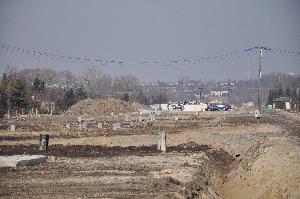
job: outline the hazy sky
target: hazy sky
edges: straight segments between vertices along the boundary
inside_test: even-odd
[[[167,60],[180,60],[212,56],[241,50],[260,45],[277,48],[300,51],[300,0],[294,0],[135,0],[25,0],[0,0],[0,43],[5,43],[12,46],[49,52],[68,56],[97,59],[120,60],[128,63],[121,66],[114,64],[103,65],[97,62],[97,67],[104,72],[111,74],[133,74],[143,81],[175,80],[182,76],[188,76],[192,79],[243,79],[249,77],[255,77],[258,61],[257,56],[243,56],[239,58],[210,63],[184,64],[171,64],[166,67]],[[0,66],[2,70],[9,64],[15,65],[19,68],[40,67],[47,67],[61,70],[66,69],[79,73],[85,70],[87,64],[65,61],[55,61],[45,57],[34,57],[30,55],[10,52],[0,49]],[[269,54],[264,57],[263,64],[263,73],[278,72],[289,72],[300,73],[300,56],[275,55]],[[158,64],[139,64],[138,61],[158,61]]]

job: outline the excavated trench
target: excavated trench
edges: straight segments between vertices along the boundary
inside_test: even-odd
[[[119,135],[112,136],[105,144],[102,137],[96,138],[94,134],[91,138],[101,140],[102,145],[86,143],[86,139],[79,137],[76,143],[68,143],[68,136],[62,137],[67,141],[50,144],[48,151],[40,152],[36,143],[22,144],[26,139],[31,139],[34,135],[24,135],[25,140],[6,135],[0,138],[0,155],[29,154],[42,154],[50,156],[48,162],[36,166],[15,168],[0,168],[0,196],[6,198],[27,198],[31,197],[50,198],[93,198],[231,198],[300,198],[300,173],[299,124],[297,118],[280,112],[266,113],[258,125],[251,114],[217,115],[209,125],[182,129],[167,136],[167,153],[158,152],[156,145],[143,144],[144,137],[140,135],[123,135],[117,139],[124,141],[126,146],[114,141]],[[156,139],[156,135],[151,134],[149,143]],[[18,144],[10,144],[14,142]]]

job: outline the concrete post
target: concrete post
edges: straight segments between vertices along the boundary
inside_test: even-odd
[[[155,115],[150,114],[149,117],[149,118],[151,122],[155,121]]]
[[[15,125],[11,125],[11,130],[13,133],[16,129]]]
[[[129,116],[127,115],[125,115],[125,121],[128,122],[129,120]]]
[[[166,152],[166,133],[164,131],[160,131],[162,132],[159,132],[158,148],[158,150],[160,150],[164,152]]]
[[[112,126],[112,130],[115,131],[117,130],[117,124],[113,123]]]
[[[97,126],[98,129],[102,129],[102,123],[98,123]]]
[[[83,122],[82,125],[82,127],[85,131],[87,129],[88,125],[88,123],[87,122]]]
[[[116,127],[117,129],[121,128],[121,123],[117,122],[116,125]]]
[[[142,116],[139,116],[139,122],[142,122],[144,120]]]
[[[68,122],[66,125],[66,129],[70,129],[71,126]]]
[[[49,138],[49,134],[40,134],[40,139],[39,150],[48,150]]]
[[[79,130],[81,131],[82,130],[86,130],[87,128],[87,123],[85,122],[83,122],[79,124]]]

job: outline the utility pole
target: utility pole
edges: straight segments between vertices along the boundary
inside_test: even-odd
[[[257,102],[258,110],[260,110],[261,104],[260,93],[261,79],[262,75],[261,71],[262,63],[263,52],[263,48],[261,47],[259,50],[259,60],[258,73],[257,88]]]
[[[255,112],[255,116],[257,120],[257,124],[259,124],[260,119],[260,115],[261,101],[260,91],[261,81],[262,74],[261,73],[262,60],[263,54],[263,47],[260,47],[259,50],[259,62],[258,71],[257,88],[257,108],[258,108]]]
[[[200,87],[199,90],[199,105],[202,101],[202,96],[203,88]]]

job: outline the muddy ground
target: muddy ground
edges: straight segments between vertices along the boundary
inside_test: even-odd
[[[98,129],[93,126],[86,130],[80,131],[75,127],[71,129],[63,129],[63,121],[56,122],[57,115],[50,122],[48,118],[38,118],[32,123],[33,118],[21,119],[12,119],[2,122],[7,129],[11,123],[17,124],[17,131],[0,130],[0,155],[29,154],[44,154],[49,156],[48,161],[39,165],[14,168],[0,168],[0,198],[7,198],[300,198],[300,149],[299,145],[300,131],[300,115],[278,111],[267,112],[263,113],[260,123],[256,123],[253,110],[241,110],[239,111],[191,114],[177,113],[166,113],[156,116],[156,120],[152,123],[137,121],[136,115],[131,115],[134,125],[112,131],[111,126],[112,120],[105,121],[108,125],[102,129]],[[39,133],[47,133],[51,136],[48,151],[38,151]],[[167,133],[167,152],[163,153],[157,150],[158,133],[162,130]],[[46,128],[44,124],[52,124]]]

